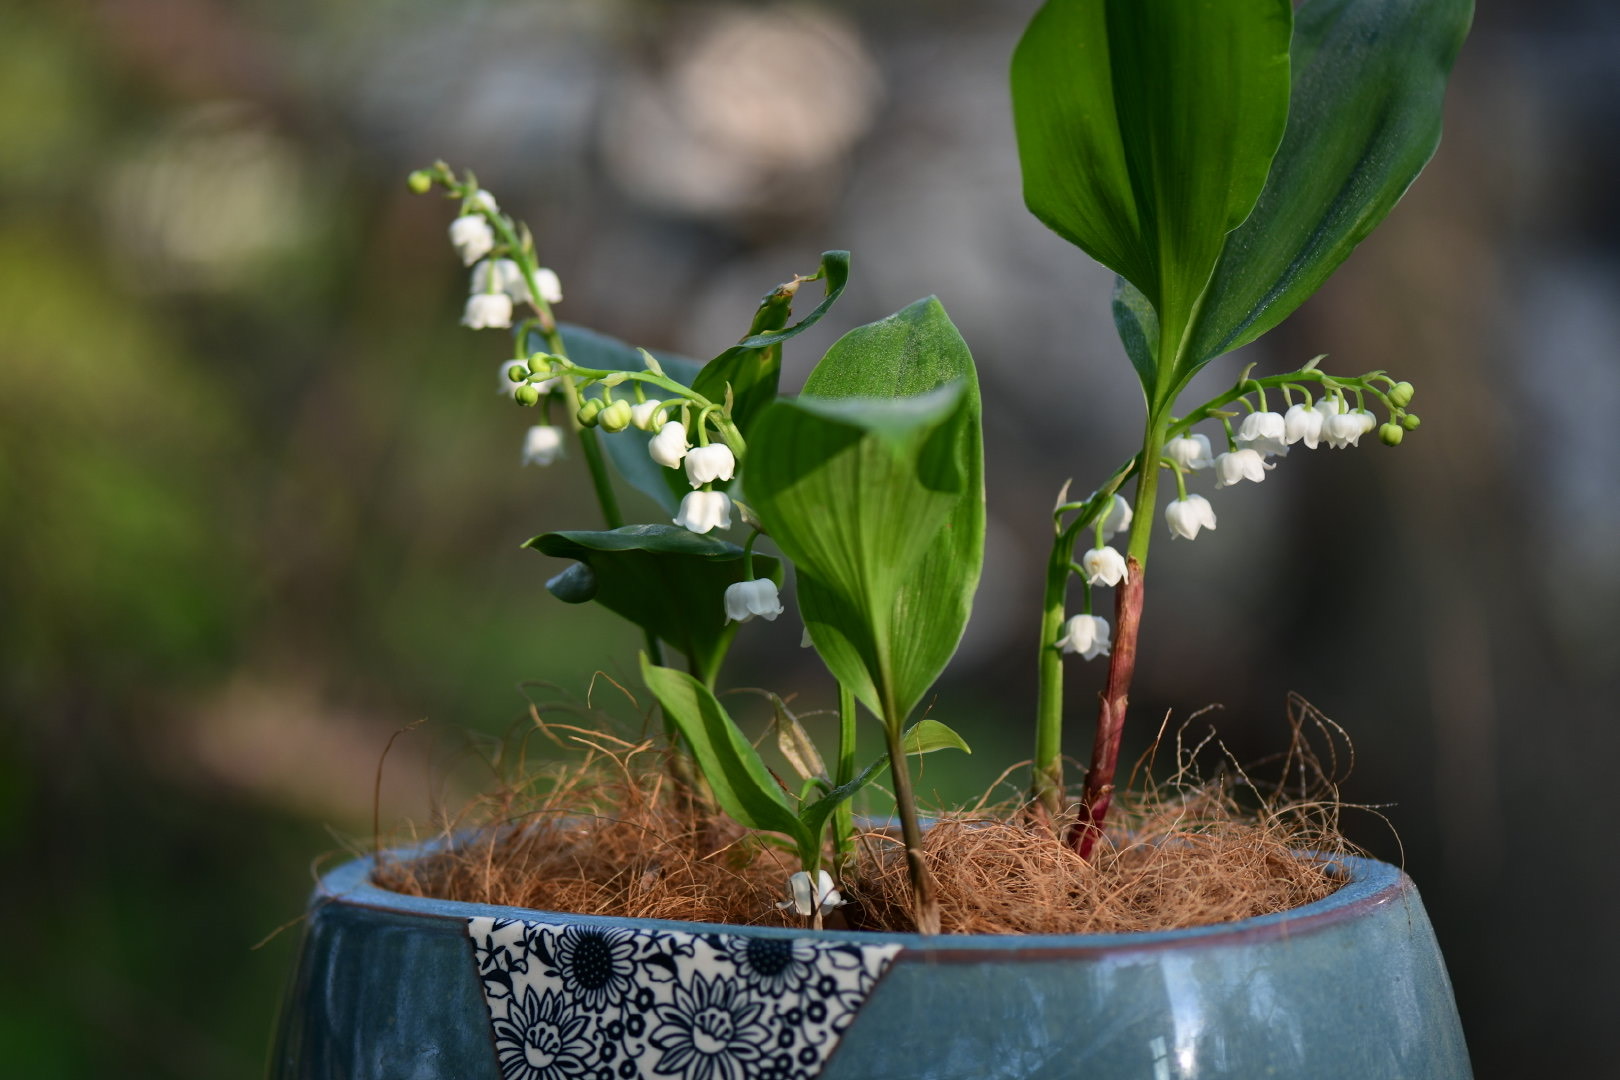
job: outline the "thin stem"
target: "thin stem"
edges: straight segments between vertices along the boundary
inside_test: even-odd
[[[894,717],[892,705],[885,710],[884,724],[897,810],[899,815],[913,892],[913,913],[918,932],[925,934],[939,934],[940,920],[935,882],[924,860],[921,833],[909,771],[909,766],[903,747],[903,718]]]
[[[839,789],[852,781],[856,773],[857,733],[856,728],[856,700],[853,690],[840,682],[839,689],[839,744],[834,786]],[[834,810],[834,834],[833,877],[842,882],[842,870],[848,858],[852,856],[854,849],[854,828],[852,799],[845,799]]]

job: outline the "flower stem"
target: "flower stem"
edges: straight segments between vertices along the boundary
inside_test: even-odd
[[[1065,839],[1084,858],[1088,858],[1102,832],[1111,801],[1131,682],[1134,672],[1142,608],[1145,566],[1155,516],[1159,468],[1145,467],[1139,470],[1127,558],[1127,578],[1116,591],[1116,621],[1107,682],[1101,698],[1091,760],[1077,819]],[[1166,416],[1151,415],[1146,425],[1141,462],[1156,463],[1161,455],[1169,426]]]
[[[839,789],[852,781],[856,773],[857,734],[856,729],[856,700],[853,690],[840,682],[839,687],[839,745],[834,787]],[[854,850],[853,806],[851,799],[845,799],[834,810],[834,832],[833,877],[841,882],[843,866]]]
[[[893,708],[885,708],[884,724],[896,803],[913,891],[913,912],[917,931],[924,934],[939,934],[940,918],[935,883],[923,857],[921,832],[909,772],[909,765],[903,746],[903,718],[894,716]]]

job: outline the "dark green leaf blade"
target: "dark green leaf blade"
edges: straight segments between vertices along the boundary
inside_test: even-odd
[[[577,571],[571,569],[551,579],[547,587],[562,600],[578,603],[591,598],[665,641],[693,661],[700,677],[711,681],[737,627],[726,622],[723,599],[726,586],[744,579],[742,548],[715,538],[698,535],[671,525],[637,525],[609,531],[570,531],[541,534],[523,545],[552,556],[571,559],[589,568],[591,589],[588,593]],[[753,555],[754,576],[781,581],[780,560],[761,554]]]
[[[681,732],[721,808],[744,827],[785,834],[802,847],[804,829],[787,796],[756,751],[708,688],[682,671],[652,665],[645,655],[640,657],[643,680]]]
[[[943,527],[934,534],[925,553],[898,588],[889,620],[898,630],[893,644],[899,699],[917,702],[953,656],[967,623],[982,567],[985,521],[981,400],[972,354],[937,297],[927,297],[882,320],[854,329],[834,344],[806,382],[805,394],[826,398],[903,398],[928,393],[953,382],[962,385],[963,409],[952,425],[934,437],[953,446],[963,478],[962,492]]]
[[[1208,360],[1253,340],[1284,319],[1315,291],[1369,232],[1386,216],[1432,156],[1439,142],[1445,82],[1472,19],[1473,0],[1309,0],[1296,13],[1291,110],[1287,131],[1253,215],[1229,238],[1186,354],[1187,374]]]
[[[1290,0],[1049,0],[1032,21],[1015,52],[1010,77],[1026,204],[1038,219],[1137,286],[1158,313],[1168,352],[1174,354],[1223,247],[1224,236],[1250,215],[1284,130],[1288,98]]]

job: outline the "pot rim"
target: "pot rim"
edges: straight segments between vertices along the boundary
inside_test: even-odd
[[[478,917],[545,922],[553,924],[587,924],[629,929],[770,938],[797,938],[866,945],[903,945],[902,957],[942,961],[987,959],[986,954],[1032,960],[1132,953],[1192,945],[1215,946],[1283,940],[1361,917],[1380,907],[1415,896],[1416,888],[1402,869],[1379,860],[1354,856],[1333,856],[1330,861],[1348,880],[1329,896],[1297,908],[1232,922],[1141,933],[1014,935],[924,935],[913,932],[876,932],[760,926],[577,914],[412,896],[383,889],[370,879],[377,856],[364,856],[340,865],[320,877],[310,907],[331,903],[459,922]],[[382,856],[397,859],[428,853],[436,844],[430,843],[387,850]]]

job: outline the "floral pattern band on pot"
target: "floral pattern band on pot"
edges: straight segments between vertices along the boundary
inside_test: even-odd
[[[475,916],[467,921],[502,1080],[606,1080],[617,1077],[671,1077],[680,1080],[810,1080],[817,1075],[901,946],[790,938],[666,932]]]

